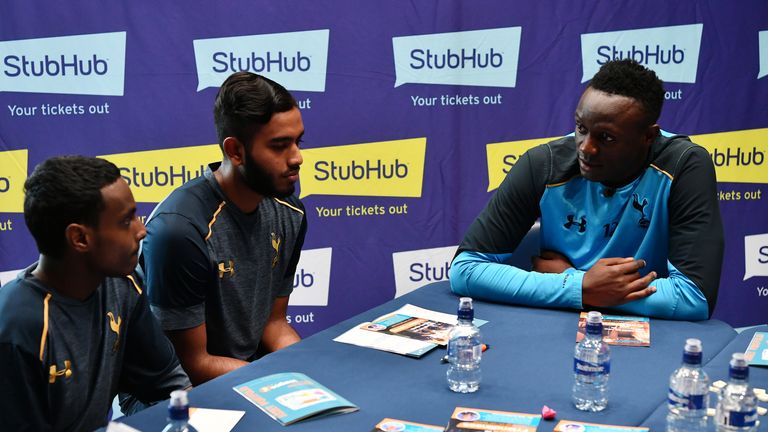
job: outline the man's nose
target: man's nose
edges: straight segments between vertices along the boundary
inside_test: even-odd
[[[143,240],[146,236],[147,233],[146,230],[144,223],[137,217],[136,221],[139,225],[139,229],[137,233],[137,238],[139,241]]]
[[[297,166],[302,164],[303,162],[303,156],[302,156],[300,148],[296,145],[293,146],[293,151],[290,156],[289,159],[289,165],[293,166]]]
[[[587,134],[579,145],[578,148],[579,152],[587,156],[594,156],[598,153],[598,148],[590,134]]]

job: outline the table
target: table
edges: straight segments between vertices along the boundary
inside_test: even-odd
[[[232,390],[233,386],[261,376],[281,372],[302,372],[360,406],[359,412],[304,421],[287,427],[292,431],[369,431],[381,418],[388,417],[444,426],[456,406],[534,413],[539,413],[544,403],[558,411],[558,419],[565,419],[624,425],[640,425],[666,401],[669,375],[680,364],[685,338],[696,337],[703,341],[705,364],[714,358],[735,338],[736,333],[729,325],[717,320],[690,322],[651,319],[651,347],[613,347],[608,409],[600,413],[584,413],[572,407],[570,397],[572,383],[573,355],[578,319],[578,311],[530,308],[475,301],[475,317],[490,321],[480,329],[491,348],[485,352],[482,363],[483,379],[479,392],[472,394],[456,394],[448,391],[445,375],[448,366],[439,362],[445,350],[437,349],[419,359],[333,342],[333,338],[356,325],[393,311],[407,303],[437,311],[453,313],[459,303],[446,282],[438,282],[424,287],[322,331],[294,345],[193,389],[190,393],[191,405],[196,407],[242,410],[247,411],[234,431],[283,431],[287,430]],[[160,430],[165,422],[166,404],[162,403],[135,415],[118,420],[142,430]],[[552,431],[556,422],[543,421],[538,431]]]

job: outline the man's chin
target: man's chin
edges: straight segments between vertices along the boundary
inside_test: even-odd
[[[277,198],[286,198],[294,194],[295,190],[295,186],[291,185],[291,186],[281,191],[278,191]]]
[[[582,169],[580,171],[581,176],[587,180],[591,181],[596,182],[602,181],[602,177],[600,176],[596,173],[592,171],[586,171]]]

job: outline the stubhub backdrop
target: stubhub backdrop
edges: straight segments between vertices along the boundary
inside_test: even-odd
[[[218,4],[197,0],[180,3],[140,0],[99,5],[80,0],[66,2],[9,0],[0,3],[0,278],[5,282],[37,258],[36,246],[23,223],[23,180],[40,161],[58,154],[100,155],[116,163],[131,186],[143,218],[174,188],[199,174],[206,163],[220,159],[212,116],[213,99],[221,82],[235,70],[250,70],[271,77],[291,90],[300,105],[306,129],[299,193],[306,207],[309,229],[289,309],[290,322],[305,336],[433,281],[446,279],[450,262],[463,233],[520,155],[530,147],[573,131],[573,110],[590,77],[608,59],[629,56],[654,69],[665,82],[666,100],[660,123],[665,130],[690,135],[709,150],[717,169],[719,197],[727,240],[716,317],[737,326],[765,323],[768,303],[768,77],[768,6],[763,0],[680,2],[650,0],[645,2],[475,1],[234,1]]]

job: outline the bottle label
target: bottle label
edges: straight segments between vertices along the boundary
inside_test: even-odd
[[[669,388],[668,402],[670,407],[683,408],[690,410],[699,410],[706,409],[705,395],[685,395],[674,390],[675,389]]]
[[[741,427],[752,427],[755,425],[757,418],[757,413],[755,408],[754,410],[741,412],[737,411],[724,411],[718,423],[722,425]]]
[[[605,374],[610,373],[610,360],[602,363],[594,363],[581,360],[574,358],[574,373],[582,375],[592,375]]]

